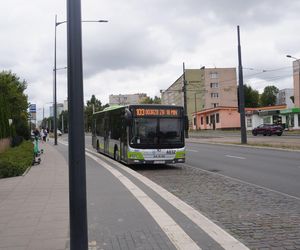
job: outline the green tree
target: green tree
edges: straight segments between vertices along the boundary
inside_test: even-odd
[[[259,92],[256,90],[252,89],[250,85],[244,85],[244,91],[245,103],[245,107],[252,107],[254,108],[259,106]]]
[[[260,102],[261,106],[272,106],[276,104],[276,96],[279,91],[278,88],[272,85],[273,86],[267,86],[265,87],[263,92],[260,97]]]
[[[63,110],[59,116],[58,123],[58,127],[62,132],[63,133],[67,132],[68,130],[68,111],[64,110],[64,112]]]
[[[2,71],[0,74],[0,105],[2,106],[1,111],[0,119],[1,127],[4,126],[1,133],[2,135],[10,136],[14,135],[13,130],[18,135],[28,139],[30,135],[29,130],[27,119],[28,119],[28,115],[27,111],[28,107],[28,99],[24,92],[27,88],[27,84],[25,80],[22,81],[17,75],[12,73],[8,71]],[[9,128],[9,135],[7,133],[7,129],[8,119],[13,119],[12,128]]]
[[[161,98],[160,98],[156,96],[152,99],[153,98],[146,96],[148,97],[143,98],[140,102],[140,104],[161,104]]]
[[[91,99],[87,101],[87,105],[85,106],[84,117],[85,115],[84,121],[85,119],[85,130],[86,132],[90,132],[92,128],[92,123],[93,105],[94,107],[95,112],[103,110],[104,108],[108,106],[109,105],[102,106],[102,105],[101,101],[96,98],[95,95],[92,95]]]

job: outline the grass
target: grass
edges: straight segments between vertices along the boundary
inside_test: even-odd
[[[33,161],[33,143],[30,141],[24,141],[20,146],[11,148],[0,154],[0,178],[11,177],[18,176],[23,174],[27,168],[31,166]]]

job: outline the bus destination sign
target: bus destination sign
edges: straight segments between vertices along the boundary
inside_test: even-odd
[[[135,109],[135,115],[138,116],[163,116],[174,117],[178,117],[179,115],[179,110],[177,109],[162,109],[142,108],[139,108]]]

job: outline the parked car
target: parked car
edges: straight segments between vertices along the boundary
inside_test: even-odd
[[[252,130],[252,134],[255,136],[259,134],[263,134],[264,136],[268,135],[270,136],[275,134],[279,136],[281,136],[283,132],[283,127],[281,125],[269,124],[262,124]]]
[[[60,136],[62,136],[62,132],[58,129],[57,131],[57,135]]]

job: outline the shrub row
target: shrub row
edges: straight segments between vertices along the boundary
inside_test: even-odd
[[[17,147],[11,148],[0,154],[0,178],[10,177],[22,175],[25,171],[26,169],[32,165],[33,159],[33,143],[30,141],[24,141],[21,145]]]

